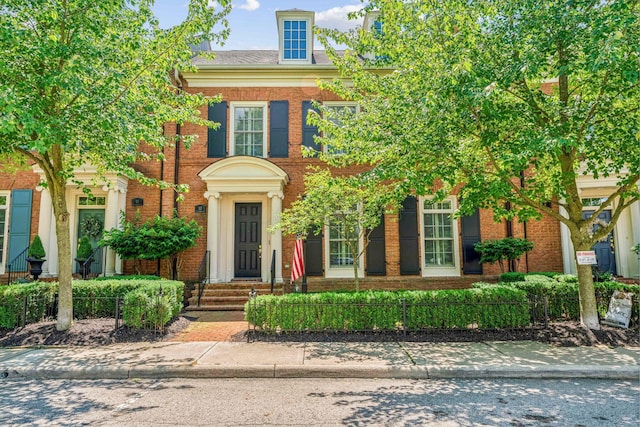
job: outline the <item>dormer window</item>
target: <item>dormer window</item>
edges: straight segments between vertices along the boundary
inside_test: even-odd
[[[277,11],[276,13],[279,35],[279,64],[312,64],[313,40],[313,36],[314,12],[309,12],[296,9],[284,11]]]
[[[283,57],[285,60],[294,59],[298,59],[307,60],[307,21],[303,20],[284,20],[283,49]]]

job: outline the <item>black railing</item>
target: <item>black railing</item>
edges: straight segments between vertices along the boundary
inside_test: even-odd
[[[115,331],[123,326],[129,326],[137,329],[152,330],[161,333],[164,329],[164,325],[156,324],[149,324],[135,325],[139,319],[145,319],[148,308],[146,302],[136,301],[126,303],[122,297],[83,297],[73,296],[73,306],[74,320],[97,319],[113,321]],[[5,310],[4,316],[0,321],[0,329],[9,329],[17,327],[23,327],[28,324],[56,319],[58,307],[58,294],[52,294],[36,296],[24,296],[12,298],[4,298],[3,302]],[[157,293],[155,307],[161,307],[162,293]]]
[[[204,254],[198,269],[198,292],[197,305],[200,306],[201,299],[205,286],[208,277],[210,256],[210,252],[208,249]]]
[[[28,256],[29,246],[26,247],[26,248],[10,261],[7,265],[7,271],[8,275],[7,284],[12,284],[12,275],[18,273],[28,273],[28,264],[27,260]],[[26,279],[27,275],[24,276]]]
[[[103,255],[106,255],[106,251],[103,251],[103,247],[100,246],[96,247],[88,258],[82,262],[78,261],[78,272],[81,276],[84,281],[89,277],[96,277],[103,273],[104,268],[106,260]]]
[[[271,287],[270,291],[273,295],[274,289],[275,278],[276,258],[276,250],[273,250],[272,255],[271,265],[270,274],[270,281]]]

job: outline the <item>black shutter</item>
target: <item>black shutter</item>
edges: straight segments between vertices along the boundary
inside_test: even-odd
[[[307,236],[305,247],[305,270],[307,276],[323,276],[322,253],[322,234],[320,233],[316,235],[314,232],[310,232]]]
[[[270,101],[270,151],[269,156],[276,158],[284,158],[288,157],[289,136],[288,127],[289,122],[288,117],[289,108],[288,107],[288,101]]]
[[[382,276],[386,275],[385,237],[385,232],[384,215],[382,215],[380,224],[372,230],[369,236],[370,241],[366,249],[366,270],[367,276]]]
[[[302,101],[302,145],[313,149],[319,151],[321,146],[314,141],[314,136],[319,135],[319,131],[317,126],[307,124],[307,120],[308,112],[311,110],[318,111],[312,105],[311,101]]]
[[[461,218],[461,227],[463,254],[463,270],[464,274],[483,274],[482,266],[479,261],[480,259],[480,254],[474,250],[474,244],[481,240],[480,233],[480,222],[479,211],[477,208],[471,216],[465,216]]]
[[[227,119],[227,101],[223,101],[209,106],[208,113],[208,120],[221,124],[216,130],[208,129],[207,154],[207,158],[221,158],[226,157],[227,149],[226,151]]]
[[[417,201],[415,197],[409,196],[403,202],[399,217],[399,233],[400,255],[400,274],[405,275],[420,274],[419,255],[418,224],[418,218]]]

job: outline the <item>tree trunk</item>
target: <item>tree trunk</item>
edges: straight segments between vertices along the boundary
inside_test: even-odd
[[[600,326],[597,309],[597,304],[595,296],[595,289],[593,279],[591,265],[581,265],[577,264],[577,256],[576,258],[577,272],[578,276],[579,296],[581,323],[589,328],[593,330],[599,330]],[[574,248],[578,251],[586,251],[590,250],[590,246],[584,245],[576,245],[574,242]]]
[[[50,187],[55,218],[58,253],[59,258],[58,273],[58,308],[56,329],[59,331],[65,331],[71,328],[73,317],[72,282],[72,269],[71,250],[70,227],[69,214],[66,202],[66,182],[63,180],[59,180]]]

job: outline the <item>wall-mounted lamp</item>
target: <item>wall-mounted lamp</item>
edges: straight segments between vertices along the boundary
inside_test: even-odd
[[[133,198],[132,201],[132,206],[143,206],[144,202],[143,198]]]
[[[195,205],[195,213],[205,213],[206,211],[206,205],[202,204],[197,204],[199,205]]]

